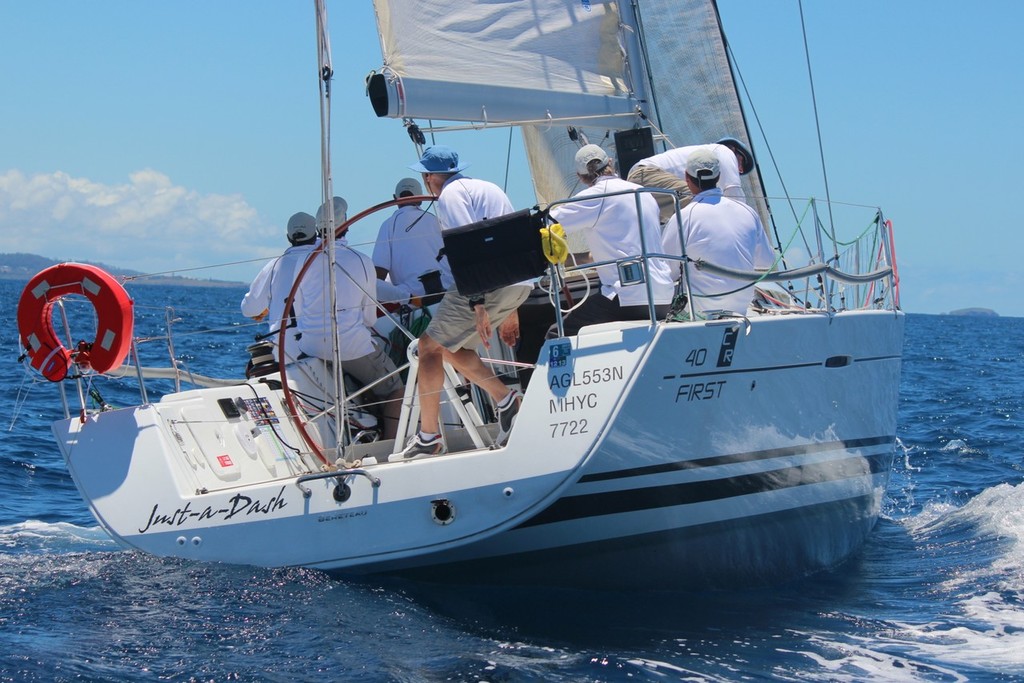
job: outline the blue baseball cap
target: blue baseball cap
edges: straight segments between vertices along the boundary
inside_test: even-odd
[[[422,173],[456,173],[468,168],[469,164],[465,163],[460,164],[458,154],[449,147],[441,145],[435,145],[426,148],[421,159],[408,167],[413,170]]]

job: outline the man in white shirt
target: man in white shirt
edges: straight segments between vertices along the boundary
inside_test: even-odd
[[[474,384],[487,392],[497,406],[499,423],[498,446],[505,445],[522,400],[517,391],[509,389],[481,360],[475,349],[482,343],[487,346],[493,331],[492,325],[497,325],[502,339],[512,345],[518,336],[518,307],[529,295],[533,284],[524,283],[507,286],[472,298],[462,295],[453,286],[444,296],[426,331],[419,339],[418,393],[420,408],[420,429],[402,452],[392,457],[405,460],[444,453],[445,447],[439,427],[440,395],[444,381],[443,364],[446,360]],[[447,146],[435,145],[425,149],[422,158],[410,168],[421,173],[428,191],[437,197],[437,215],[442,230],[449,230],[490,218],[495,218],[514,212],[510,200],[498,186],[490,182],[467,177],[460,172],[469,165],[459,162],[458,154]]]
[[[586,232],[591,254],[595,262],[617,260],[642,254],[660,252],[661,244],[657,203],[651,193],[603,195],[642,189],[639,185],[619,178],[607,153],[598,145],[588,144],[578,150],[575,156],[576,171],[579,178],[587,187],[575,195],[573,202],[556,206],[550,213],[551,218],[561,224],[567,235]],[[567,336],[576,335],[582,326],[609,321],[649,319],[647,286],[644,282],[623,286],[617,265],[613,263],[596,267],[602,284],[600,292],[593,292],[581,306],[569,314],[564,321],[564,332]],[[674,286],[669,264],[661,259],[648,259],[647,270],[658,318],[664,317],[672,300]],[[638,214],[637,197],[641,203]]]
[[[439,225],[434,215],[421,209],[421,201],[399,203],[397,210],[380,226],[373,252],[373,258],[378,279],[387,280],[408,297],[418,297],[422,299],[425,295],[442,293],[455,284],[446,258],[440,254],[444,246]],[[402,178],[395,188],[394,199],[423,195],[420,184],[415,178]]]
[[[299,289],[295,312],[297,320],[298,346],[303,354],[329,361],[333,360],[331,326],[336,325],[339,342],[339,357],[344,371],[366,386],[389,374],[389,378],[369,391],[383,403],[384,439],[395,438],[404,387],[390,358],[374,341],[371,329],[377,318],[376,297],[376,277],[372,260],[368,256],[349,247],[345,235],[335,237],[335,311],[331,316],[329,283],[330,273],[326,250],[319,253],[303,278]],[[340,197],[333,197],[334,229],[346,221],[347,202]],[[317,212],[317,223],[323,227],[326,222],[326,203]]]
[[[279,331],[284,314],[284,305],[299,270],[316,245],[316,220],[308,213],[300,212],[293,215],[288,221],[286,235],[291,246],[280,256],[267,263],[252,282],[241,303],[241,310],[244,316],[260,321],[266,319],[270,332],[262,336],[276,345]],[[290,311],[286,327],[295,328],[294,313]],[[288,354],[294,357],[297,353],[293,344]],[[277,346],[273,351],[277,357]],[[290,344],[295,342],[292,335]]]
[[[685,175],[693,200],[678,213],[678,220],[674,217],[665,226],[662,239],[662,253],[682,256],[684,244],[688,260],[704,260],[716,265],[742,271],[768,270],[774,263],[774,251],[760,220],[755,211],[744,203],[725,196],[717,185],[720,174],[719,160],[713,149],[706,147],[693,150],[687,162]],[[687,270],[691,296],[695,311],[724,310],[745,314],[754,294],[753,282],[719,275],[706,270],[691,267]],[[673,268],[674,277],[681,276],[682,262]]]
[[[694,150],[703,147],[710,147],[719,161],[720,173],[718,185],[725,196],[745,202],[745,197],[741,184],[741,176],[750,172],[754,166],[753,156],[743,142],[731,137],[724,137],[712,145],[698,145],[676,148],[638,161],[629,172],[627,179],[645,187],[661,188],[674,191],[679,199],[679,208],[685,207],[692,197],[685,180],[687,159]],[[677,211],[672,195],[668,193],[655,193],[661,212],[661,224],[665,223]]]

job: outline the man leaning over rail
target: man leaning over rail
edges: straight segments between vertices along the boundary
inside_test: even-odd
[[[675,148],[638,161],[629,171],[627,179],[645,187],[663,188],[675,191],[681,209],[692,200],[692,194],[685,181],[685,170],[688,157],[697,149],[710,148],[718,158],[720,171],[718,186],[724,195],[739,201],[746,201],[740,179],[754,168],[754,157],[744,144],[736,138],[725,137],[710,145],[697,145]],[[663,225],[676,213],[676,205],[672,195],[663,192],[654,194],[660,208],[660,217]]]

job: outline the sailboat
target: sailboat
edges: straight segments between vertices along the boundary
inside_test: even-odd
[[[446,372],[445,455],[405,461],[394,458],[416,426],[415,354],[409,354],[407,387],[398,439],[383,440],[364,423],[358,388],[346,386],[337,372],[254,350],[254,376],[232,383],[193,377],[197,386],[148,400],[145,368],[123,362],[133,355],[130,302],[101,274],[78,264],[37,274],[23,294],[18,323],[31,365],[61,386],[66,415],[51,427],[75,483],[101,526],[127,549],[197,561],[315,568],[347,576],[395,574],[427,581],[546,585],[604,589],[682,589],[774,583],[833,567],[858,551],[880,516],[894,455],[903,327],[892,225],[876,208],[858,237],[843,243],[812,202],[792,230],[810,250],[802,258],[787,248],[772,272],[728,273],[751,282],[751,306],[745,311],[681,310],[669,318],[594,325],[489,359],[509,383],[524,389],[521,409],[507,444],[497,445],[493,407],[450,368]],[[704,0],[505,0],[375,0],[383,61],[366,80],[370,103],[378,116],[396,118],[417,145],[453,130],[515,126],[522,134],[539,208],[570,200],[575,188],[572,155],[587,141],[608,147],[624,170],[653,151],[735,136],[752,148],[715,2]],[[527,307],[560,318],[567,297],[588,296],[593,264],[549,265]],[[54,305],[72,291],[91,299],[101,316],[95,341],[76,346],[52,333]],[[142,400],[133,408],[88,407],[82,385],[97,374],[137,374]],[[329,131],[331,73],[326,8],[317,2],[322,129]],[[757,168],[744,177],[744,195],[768,227],[775,225]],[[333,196],[328,134],[324,134],[324,199]],[[625,277],[657,252],[650,249],[618,264]],[[346,226],[391,205],[386,202],[355,215]],[[717,267],[683,258],[686,269]],[[77,384],[80,406],[62,389]],[[305,400],[320,390],[318,405]]]

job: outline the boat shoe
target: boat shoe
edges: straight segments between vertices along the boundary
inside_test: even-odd
[[[513,426],[520,408],[522,397],[518,391],[513,390],[511,397],[504,408],[499,407],[498,412],[499,432],[496,439],[496,445],[503,448],[507,443]]]
[[[443,454],[446,450],[442,437],[439,433],[432,438],[424,440],[418,433],[411,437],[405,449],[391,456],[388,461],[412,460],[420,457],[438,455]]]

